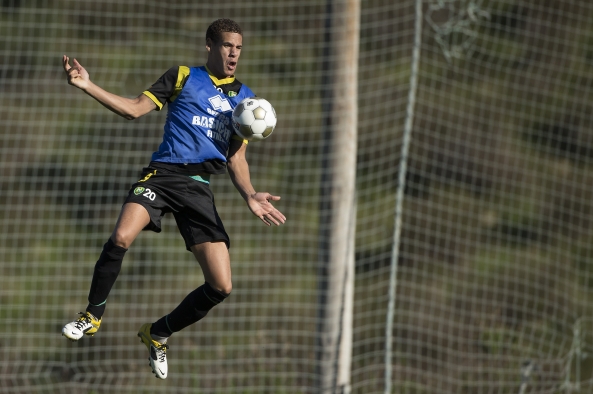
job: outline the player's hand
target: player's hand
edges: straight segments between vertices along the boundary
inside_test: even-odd
[[[271,204],[270,201],[277,201],[282,198],[279,196],[274,196],[269,193],[259,192],[252,195],[247,199],[247,203],[251,211],[267,225],[274,224],[278,226],[286,222],[286,217]]]
[[[72,67],[69,63],[70,58],[65,55],[63,57],[63,66],[68,78],[68,83],[73,86],[77,87],[83,90],[88,87],[90,81],[90,77],[88,73],[84,67],[74,58]]]

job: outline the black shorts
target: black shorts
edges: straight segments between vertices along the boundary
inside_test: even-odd
[[[216,209],[213,195],[207,183],[193,179],[189,176],[150,167],[145,167],[142,172],[141,179],[133,184],[124,203],[134,202],[146,208],[150,216],[150,222],[145,229],[157,232],[161,232],[161,219],[167,213],[172,213],[188,250],[194,245],[206,242],[224,241],[230,249],[230,240]]]

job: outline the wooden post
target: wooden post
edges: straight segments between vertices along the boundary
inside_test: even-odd
[[[349,393],[352,347],[352,319],[354,284],[354,238],[356,223],[356,198],[355,194],[357,135],[357,93],[360,16],[360,0],[327,0],[325,43],[323,62],[322,100],[325,119],[323,132],[322,167],[320,206],[320,254],[317,362],[318,392],[336,394]]]

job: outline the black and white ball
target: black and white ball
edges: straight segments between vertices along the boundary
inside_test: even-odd
[[[235,108],[232,115],[233,127],[239,136],[247,140],[263,140],[270,136],[276,126],[277,120],[275,110],[269,102],[263,98],[259,97],[252,97],[242,100]]]

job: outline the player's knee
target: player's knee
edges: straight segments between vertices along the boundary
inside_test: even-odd
[[[111,236],[111,239],[114,244],[122,248],[128,249],[131,245],[133,241],[133,239],[125,234],[121,232],[115,230]]]
[[[229,286],[224,288],[225,289],[220,290],[221,293],[225,294],[225,297],[229,297],[232,291],[232,284],[229,284]]]
[[[232,284],[230,281],[223,286],[217,285],[213,285],[207,282],[205,284],[205,290],[208,296],[213,300],[217,301],[217,304],[225,300],[230,294],[232,290]]]
[[[225,298],[229,296],[231,296],[230,295],[232,291],[232,283],[230,282],[224,286],[215,289],[221,294],[224,295]]]

